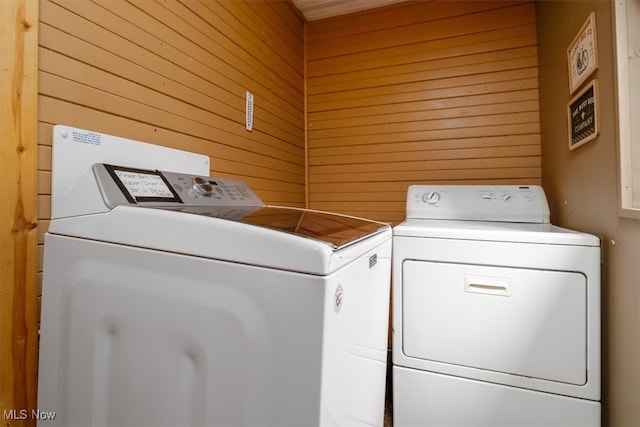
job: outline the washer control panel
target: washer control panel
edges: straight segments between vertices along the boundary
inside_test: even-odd
[[[106,205],[110,208],[120,205],[138,205],[152,207],[166,207],[199,206],[205,207],[220,206],[264,206],[264,204],[252,190],[243,181],[208,177],[154,170],[150,170],[105,164],[95,164],[92,169]]]
[[[549,209],[546,197],[541,186],[531,185],[518,186],[512,185],[413,185],[408,188],[406,210],[407,218],[490,221],[537,223],[549,223]]]

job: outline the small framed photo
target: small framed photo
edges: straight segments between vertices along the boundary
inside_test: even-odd
[[[572,150],[596,138],[599,133],[599,107],[598,84],[597,80],[593,80],[573,98],[568,102],[569,149]]]
[[[571,43],[567,50],[570,94],[574,93],[581,85],[598,67],[597,43],[596,26],[596,19],[595,12],[591,12],[588,18],[580,30]]]

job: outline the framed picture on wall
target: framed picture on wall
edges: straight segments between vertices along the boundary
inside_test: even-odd
[[[599,133],[599,116],[598,106],[599,102],[598,93],[598,84],[597,80],[593,80],[573,98],[568,102],[569,149],[572,150],[596,138]]]
[[[567,50],[570,94],[574,93],[581,85],[598,67],[596,24],[595,12],[591,12],[588,18],[578,33],[573,40]]]

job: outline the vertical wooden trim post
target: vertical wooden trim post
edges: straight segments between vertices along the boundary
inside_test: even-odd
[[[37,151],[38,87],[37,83],[38,61],[38,0],[0,0],[0,359],[0,426],[35,426],[36,422],[31,411],[36,409],[38,335],[37,330],[38,307],[37,274]]]

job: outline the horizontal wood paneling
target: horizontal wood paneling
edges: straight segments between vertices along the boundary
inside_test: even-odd
[[[304,205],[304,123],[302,23],[287,2],[160,2],[141,0],[114,2],[107,0],[72,2],[60,0],[43,0],[41,7],[40,78],[41,123],[45,125],[65,124],[206,154],[212,157],[212,174],[242,178],[257,184],[256,191],[269,202]],[[244,128],[244,102],[247,89],[255,95],[254,130],[248,133]],[[49,130],[41,136],[40,144],[47,145],[51,134]]]
[[[404,200],[407,186],[414,183],[540,183],[541,164],[535,3],[531,1],[431,1],[404,3],[376,10],[307,24],[307,56],[309,204],[313,208],[338,211],[396,223],[404,219]]]

